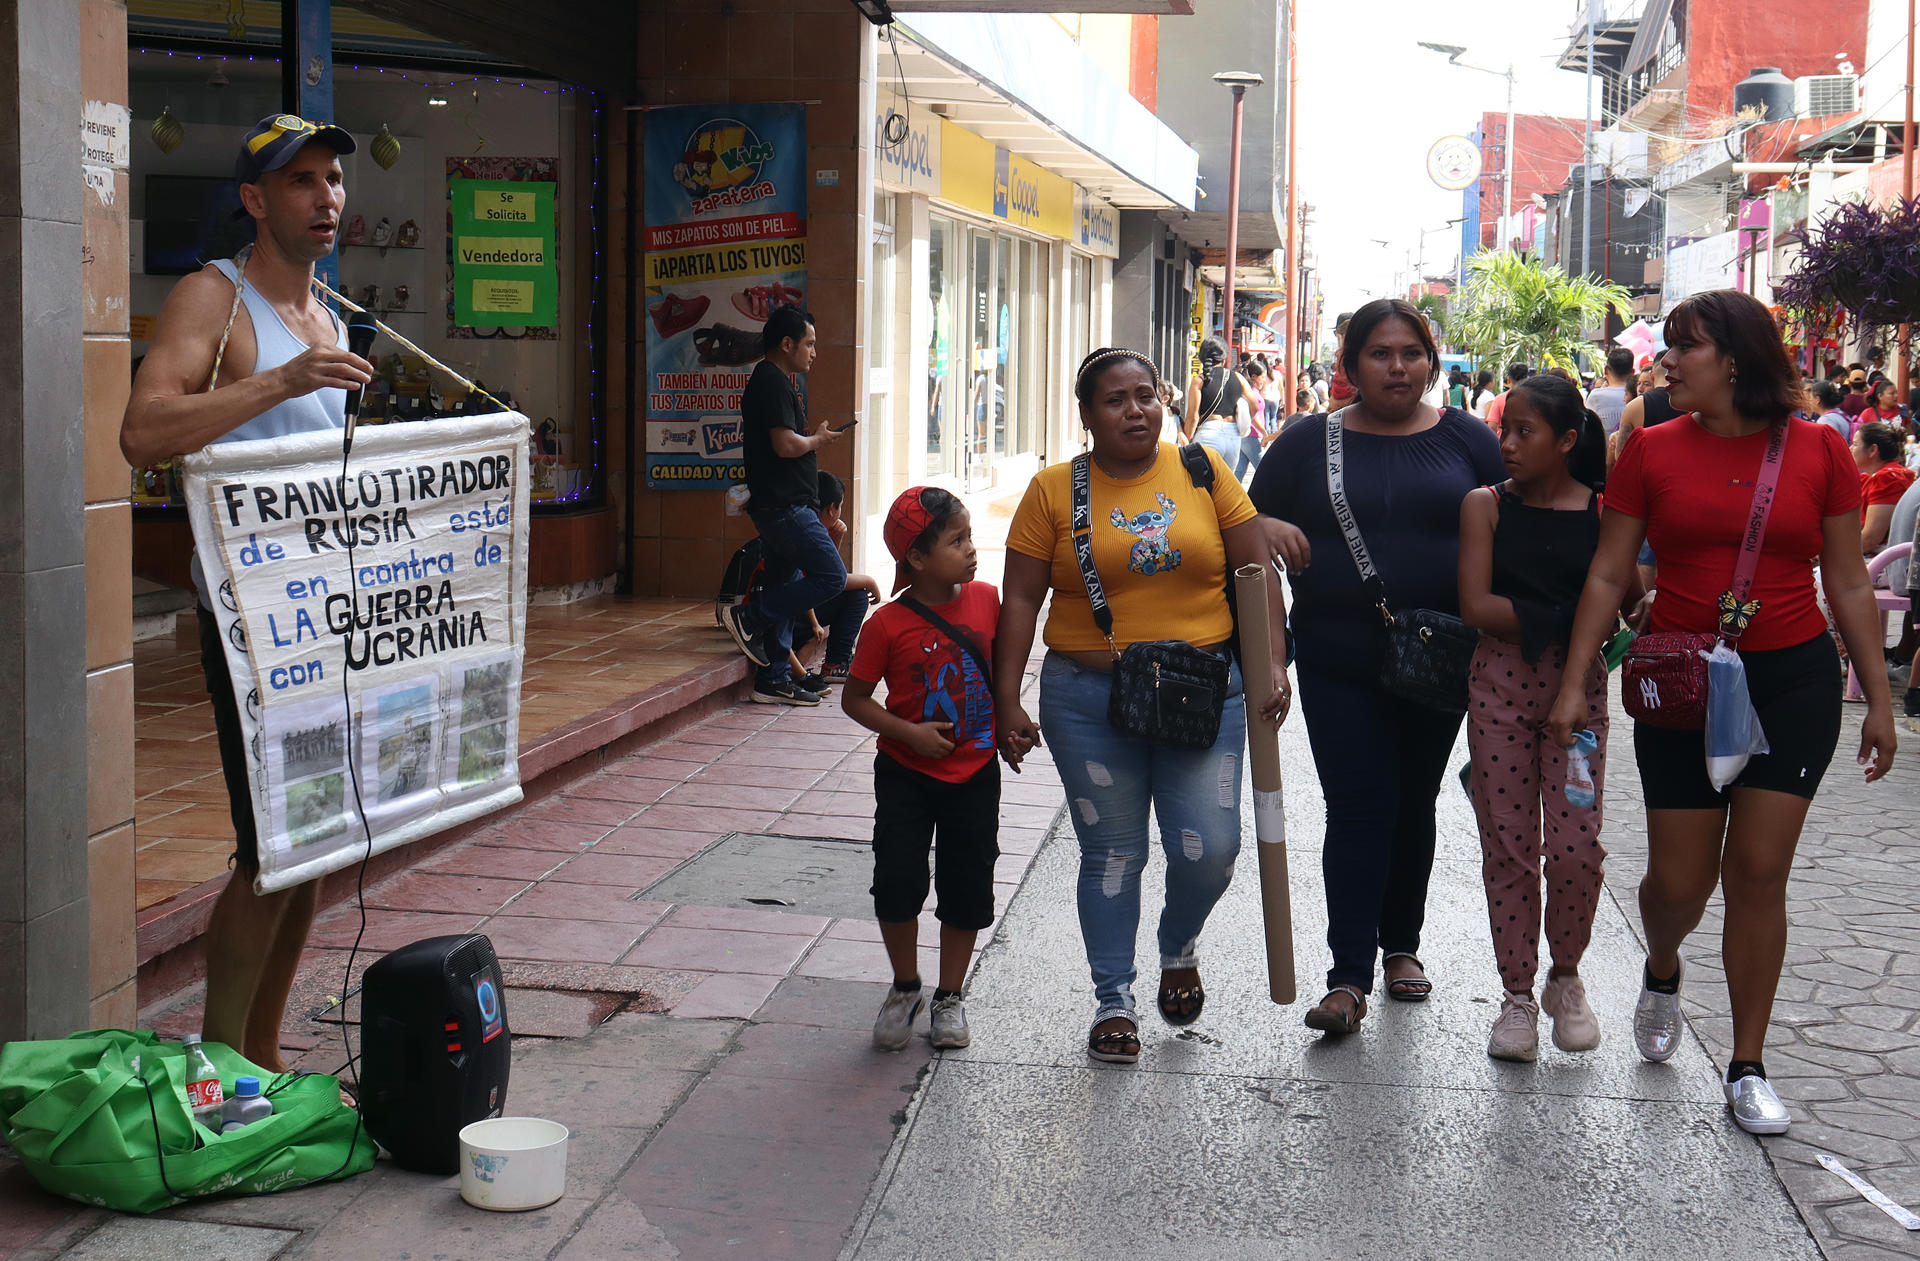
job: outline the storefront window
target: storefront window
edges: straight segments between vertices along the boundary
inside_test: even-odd
[[[340,291],[432,356],[526,414],[535,430],[531,491],[535,505],[573,506],[602,494],[587,296],[591,291],[593,142],[583,126],[584,97],[560,83],[531,79],[502,81],[449,71],[391,70],[336,64],[334,121],[356,136],[359,151],[342,159],[348,200],[333,260]],[[130,297],[134,355],[144,354],[153,320],[179,277],[251,240],[251,225],[231,219],[233,154],[244,129],[280,108],[280,71],[271,59],[221,58],[218,77],[210,82],[206,61],[135,48],[128,57],[132,109]],[[463,320],[455,300],[449,234],[454,181],[473,179],[539,186],[538,205],[551,205],[554,286],[550,317],[520,326],[470,314]],[[361,424],[417,420],[467,410],[492,410],[488,403],[383,334],[373,344],[380,374],[366,395]],[[178,503],[178,486],[136,470],[136,503]],[[179,134],[163,152],[150,129],[163,108],[179,123]]]
[[[863,424],[860,512],[869,516],[884,512],[890,500],[892,480],[894,270],[895,262],[894,197],[881,191],[875,198],[868,291],[870,304],[867,324],[869,345],[867,413]]]
[[[959,327],[958,278],[965,270],[960,254],[965,245],[957,222],[934,215],[930,221],[929,250],[929,297],[932,329],[927,361],[927,434],[925,475],[931,478],[959,478],[961,471],[959,420],[961,407],[955,400],[964,398],[963,355],[954,345]]]
[[[996,485],[1002,461],[1038,455],[1038,435],[1043,432],[1047,377],[1048,246],[1035,240],[935,216],[931,217],[929,281],[934,330],[928,360],[928,475],[946,479],[969,491]]]

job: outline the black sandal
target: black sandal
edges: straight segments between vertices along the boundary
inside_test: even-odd
[[[1383,963],[1399,957],[1409,960],[1422,972],[1421,976],[1411,976],[1388,980],[1386,987],[1389,998],[1403,1002],[1424,1002],[1430,997],[1433,987],[1431,980],[1424,975],[1424,966],[1419,959],[1410,952],[1395,952],[1384,957]]]
[[[1167,984],[1163,978],[1158,994],[1157,1003],[1158,1009],[1164,1020],[1171,1026],[1182,1027],[1193,1024],[1199,1017],[1203,1009],[1206,995],[1203,986],[1197,982],[1189,987],[1174,987]]]
[[[1136,1064],[1142,1048],[1136,1028],[1089,1033],[1088,1055],[1098,1061],[1120,1064]]]
[[[1368,1010],[1366,997],[1354,987],[1339,985],[1331,988],[1321,1002],[1305,1014],[1304,1022],[1307,1027],[1327,1034],[1346,1035],[1355,1031]],[[1331,1001],[1337,993],[1352,996],[1354,1007],[1350,1013],[1343,1011]]]

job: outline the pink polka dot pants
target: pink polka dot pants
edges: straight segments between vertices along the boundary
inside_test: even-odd
[[[1587,675],[1588,725],[1600,743],[1590,762],[1596,793],[1593,807],[1576,807],[1565,799],[1567,753],[1546,735],[1543,724],[1560,687],[1566,654],[1559,646],[1548,649],[1534,666],[1524,663],[1519,646],[1483,634],[1471,666],[1467,727],[1472,764],[1471,791],[1481,833],[1484,877],[1497,964],[1506,991],[1531,993],[1539,965],[1542,878],[1546,887],[1545,925],[1553,963],[1564,968],[1576,967],[1589,943],[1606,854],[1600,842],[1608,720],[1605,664],[1596,658]]]

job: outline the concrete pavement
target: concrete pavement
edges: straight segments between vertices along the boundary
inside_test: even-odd
[[[893,1156],[844,1257],[882,1259],[952,1254],[1004,1257],[1510,1257],[1789,1258],[1821,1255],[1760,1145],[1730,1121],[1706,1050],[1693,1038],[1664,1066],[1640,1062],[1629,1039],[1641,949],[1617,903],[1605,899],[1584,971],[1606,1040],[1598,1051],[1574,1057],[1544,1044],[1536,1066],[1489,1060],[1484,1042],[1499,999],[1470,803],[1450,781],[1440,796],[1440,844],[1422,953],[1437,989],[1426,1005],[1377,1000],[1357,1036],[1330,1043],[1302,1026],[1300,1016],[1322,991],[1325,917],[1317,866],[1323,814],[1302,725],[1291,723],[1282,736],[1301,1002],[1283,1009],[1268,1001],[1250,825],[1240,873],[1201,942],[1209,1004],[1198,1024],[1176,1032],[1150,1012],[1157,971],[1149,912],[1140,935],[1143,1060],[1134,1068],[1091,1064],[1081,1049],[1093,1007],[1072,901],[1077,855],[1070,831],[1044,848],[977,970],[969,1001],[974,1045],[936,1059]],[[1161,890],[1164,862],[1156,854],[1145,888]]]

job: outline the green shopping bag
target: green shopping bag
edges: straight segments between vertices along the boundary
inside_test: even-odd
[[[258,1075],[275,1108],[271,1116],[226,1134],[215,1134],[193,1120],[186,1098],[187,1072],[182,1044],[161,1041],[154,1032],[107,1029],[78,1033],[61,1040],[13,1042],[0,1049],[0,1124],[26,1170],[48,1191],[96,1206],[144,1214],[197,1197],[271,1192],[353,1175],[371,1169],[377,1149],[353,1110],[340,1102],[337,1078],[324,1075],[274,1077],[220,1043],[203,1046],[226,1084],[243,1075]]]

